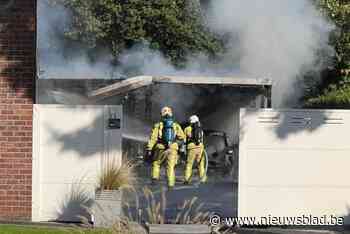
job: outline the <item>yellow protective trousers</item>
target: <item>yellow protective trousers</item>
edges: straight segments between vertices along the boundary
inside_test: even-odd
[[[169,187],[173,187],[175,184],[175,167],[177,163],[178,156],[177,149],[171,148],[166,149],[158,148],[156,148],[154,154],[154,160],[152,164],[152,179],[156,179],[159,180],[160,176],[161,165],[165,162],[166,162],[166,172],[167,176],[168,184]]]
[[[204,146],[202,145],[199,146],[194,148],[187,149],[187,159],[185,171],[185,181],[190,182],[192,175],[192,170],[194,162],[196,161],[196,162],[199,172],[200,181],[204,183],[205,182],[207,181],[206,171],[205,170],[205,166],[206,162],[205,161],[204,150]]]

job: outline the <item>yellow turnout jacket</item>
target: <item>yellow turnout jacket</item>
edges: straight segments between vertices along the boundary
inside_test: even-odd
[[[147,147],[148,150],[152,150],[155,147],[159,149],[165,149],[165,145],[161,142],[163,130],[163,126],[164,126],[163,122],[157,122],[152,129],[150,138],[148,142]],[[185,135],[181,127],[178,123],[174,122],[173,127],[175,135],[175,138],[178,140],[184,141],[185,139]],[[178,150],[178,144],[175,142],[169,146],[170,148]]]

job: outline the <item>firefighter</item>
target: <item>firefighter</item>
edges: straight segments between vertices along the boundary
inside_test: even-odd
[[[159,181],[160,177],[160,171],[162,162],[166,162],[166,171],[169,189],[173,188],[175,184],[175,168],[178,159],[178,155],[179,145],[183,143],[185,139],[185,135],[180,125],[175,122],[173,115],[172,109],[169,107],[163,107],[161,111],[161,121],[155,124],[152,130],[150,138],[147,145],[147,157],[152,159],[152,183]]]
[[[191,181],[193,165],[195,161],[199,171],[200,183],[205,183],[207,180],[205,165],[206,165],[206,159],[204,153],[203,135],[204,135],[198,116],[194,115],[189,118],[189,126],[185,128],[184,132],[186,137],[187,157],[185,172],[185,179],[184,184],[189,184]]]

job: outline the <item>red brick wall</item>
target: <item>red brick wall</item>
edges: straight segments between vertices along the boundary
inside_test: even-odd
[[[35,0],[1,0],[0,3],[0,219],[6,219],[27,220],[31,218],[32,149],[32,117],[35,70],[35,60],[36,4]],[[13,1],[14,4],[5,9],[4,4]]]

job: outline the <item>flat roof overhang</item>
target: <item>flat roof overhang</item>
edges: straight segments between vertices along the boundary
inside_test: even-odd
[[[139,88],[155,84],[162,84],[160,83],[169,84],[197,85],[213,85],[232,86],[236,86],[243,87],[241,86],[261,87],[272,86],[272,80],[268,79],[255,78],[233,77],[213,77],[191,76],[139,76],[135,77],[132,77],[116,83],[93,91],[87,94],[89,98],[99,100],[113,96],[124,94]]]

